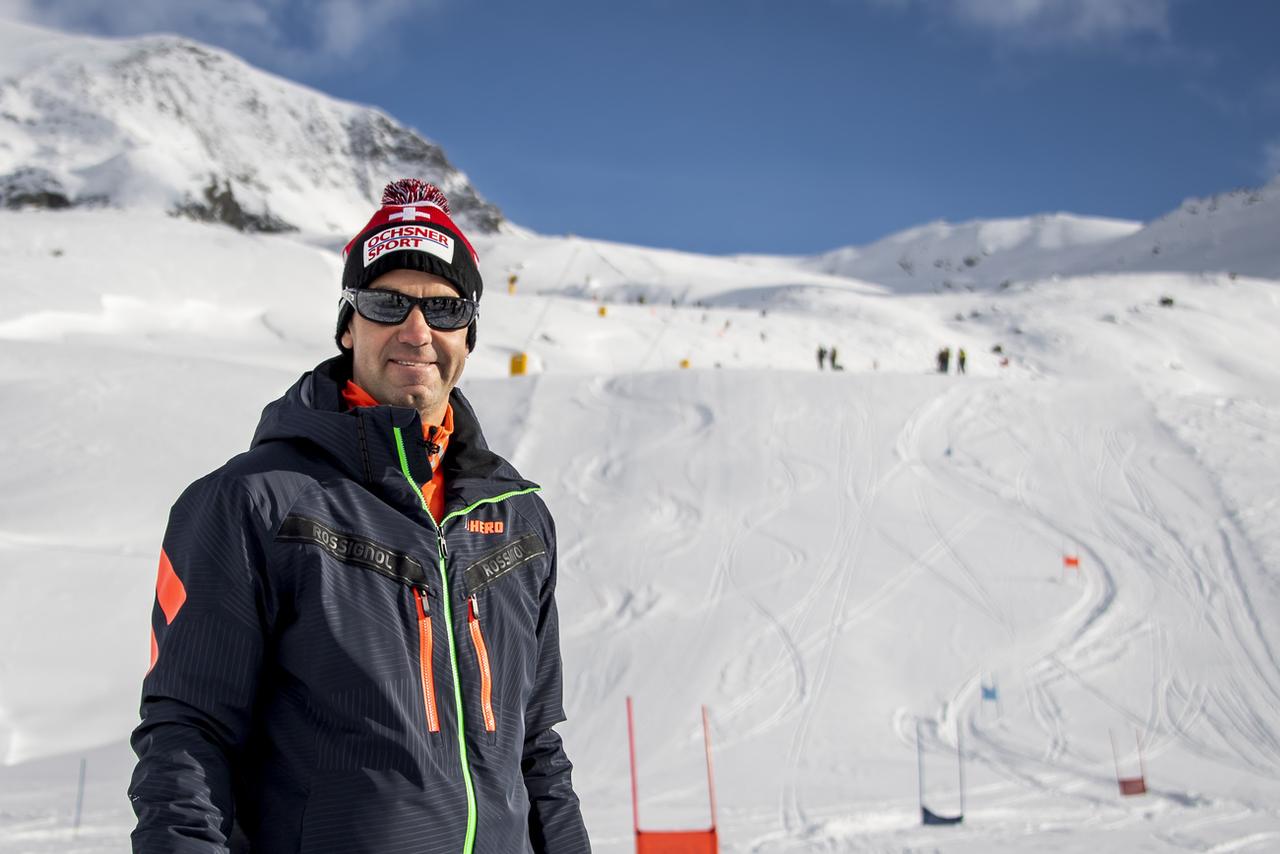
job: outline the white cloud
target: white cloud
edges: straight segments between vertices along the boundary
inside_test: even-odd
[[[162,32],[175,33],[231,50],[257,64],[273,69],[297,71],[331,66],[334,61],[350,59],[371,46],[399,21],[436,4],[407,0],[325,0],[309,3],[297,0],[133,0],[127,3],[105,0],[0,0],[0,16],[57,28],[100,35],[125,36]]]
[[[1139,35],[1167,37],[1170,29],[1170,0],[874,0],[880,5],[901,9],[916,8],[924,14],[932,16],[939,12],[972,28],[994,32],[1019,42],[1034,44],[1086,43],[1097,40],[1116,40]]]
[[[1263,150],[1263,176],[1264,180],[1269,181],[1273,179],[1280,178],[1280,139],[1276,139],[1266,144]]]
[[[316,19],[319,37],[317,47],[335,52],[341,56],[351,56],[359,50],[374,44],[400,19],[431,5],[411,0],[326,0],[309,5]]]

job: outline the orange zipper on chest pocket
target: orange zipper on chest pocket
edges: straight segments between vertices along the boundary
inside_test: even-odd
[[[439,732],[440,728],[435,696],[432,659],[433,649],[431,619],[424,597],[424,592],[414,587],[413,593],[417,609],[418,619],[420,652],[419,652],[424,704],[429,732]]]
[[[496,721],[492,706],[492,676],[489,658],[480,624],[476,597],[472,596],[469,601],[468,623],[479,666],[481,681],[481,698],[482,710],[486,731],[493,733],[496,729]]]

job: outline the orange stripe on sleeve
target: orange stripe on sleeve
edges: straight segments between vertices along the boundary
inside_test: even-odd
[[[166,552],[161,550],[156,590],[157,600],[165,616],[167,624],[171,624],[186,601],[187,596],[184,585],[174,570]]]

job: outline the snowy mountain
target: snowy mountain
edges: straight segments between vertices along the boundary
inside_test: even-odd
[[[1188,199],[1178,208],[1126,236],[1098,245],[1095,253],[1064,269],[1063,273],[1081,273],[1103,271],[1212,271],[1280,279],[1280,254],[1277,250],[1277,237],[1280,233],[1280,177],[1263,187],[1233,190],[1201,199]]]
[[[439,147],[375,109],[343,102],[253,68],[231,54],[180,37],[158,36],[118,40],[72,36],[0,20],[0,207],[110,206],[179,213],[195,219],[223,222],[248,231],[300,230],[315,234],[348,236],[362,225],[386,180],[410,174],[434,182],[445,190],[459,219],[480,233],[496,231],[504,221],[498,208],[481,197]]]
[[[957,224],[937,222],[895,233],[864,247],[845,247],[804,260],[804,268],[882,283],[901,293],[939,292],[995,288],[1006,282],[1048,275],[1057,271],[1081,252],[1133,234],[1142,228],[1139,222],[1056,214],[1022,218],[980,220]]]
[[[1204,199],[1189,199],[1174,211],[1150,223],[1059,214],[1007,219],[979,220],[957,224],[938,222],[899,232],[862,247],[845,247],[802,260],[802,268],[880,283],[900,293],[989,290],[1046,277],[1129,271],[1164,272],[1223,272],[1275,278],[1280,275],[1280,255],[1275,250],[1276,235],[1280,233],[1280,179],[1260,188],[1230,191]]]

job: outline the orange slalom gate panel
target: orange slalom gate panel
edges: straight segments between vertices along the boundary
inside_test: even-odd
[[[710,828],[705,830],[668,830],[654,831],[642,830],[640,826],[633,706],[631,697],[626,698],[631,778],[633,818],[637,854],[718,854],[717,813],[707,711],[705,706],[701,707],[706,761],[711,824]]]
[[[1132,796],[1141,795],[1147,793],[1145,766],[1143,759],[1141,738],[1135,730],[1135,739],[1138,757],[1140,772],[1137,777],[1123,777],[1120,773],[1118,753],[1116,747],[1114,733],[1109,733],[1116,769],[1116,776],[1120,791],[1122,796]]]
[[[1131,779],[1119,779],[1119,785],[1121,794],[1125,796],[1132,796],[1144,794],[1147,792],[1144,778],[1133,778]]]
[[[638,831],[636,838],[636,854],[719,854],[717,831],[712,829],[704,831]]]
[[[1072,568],[1079,569],[1079,560],[1078,556],[1063,556],[1063,564],[1064,568]]]

